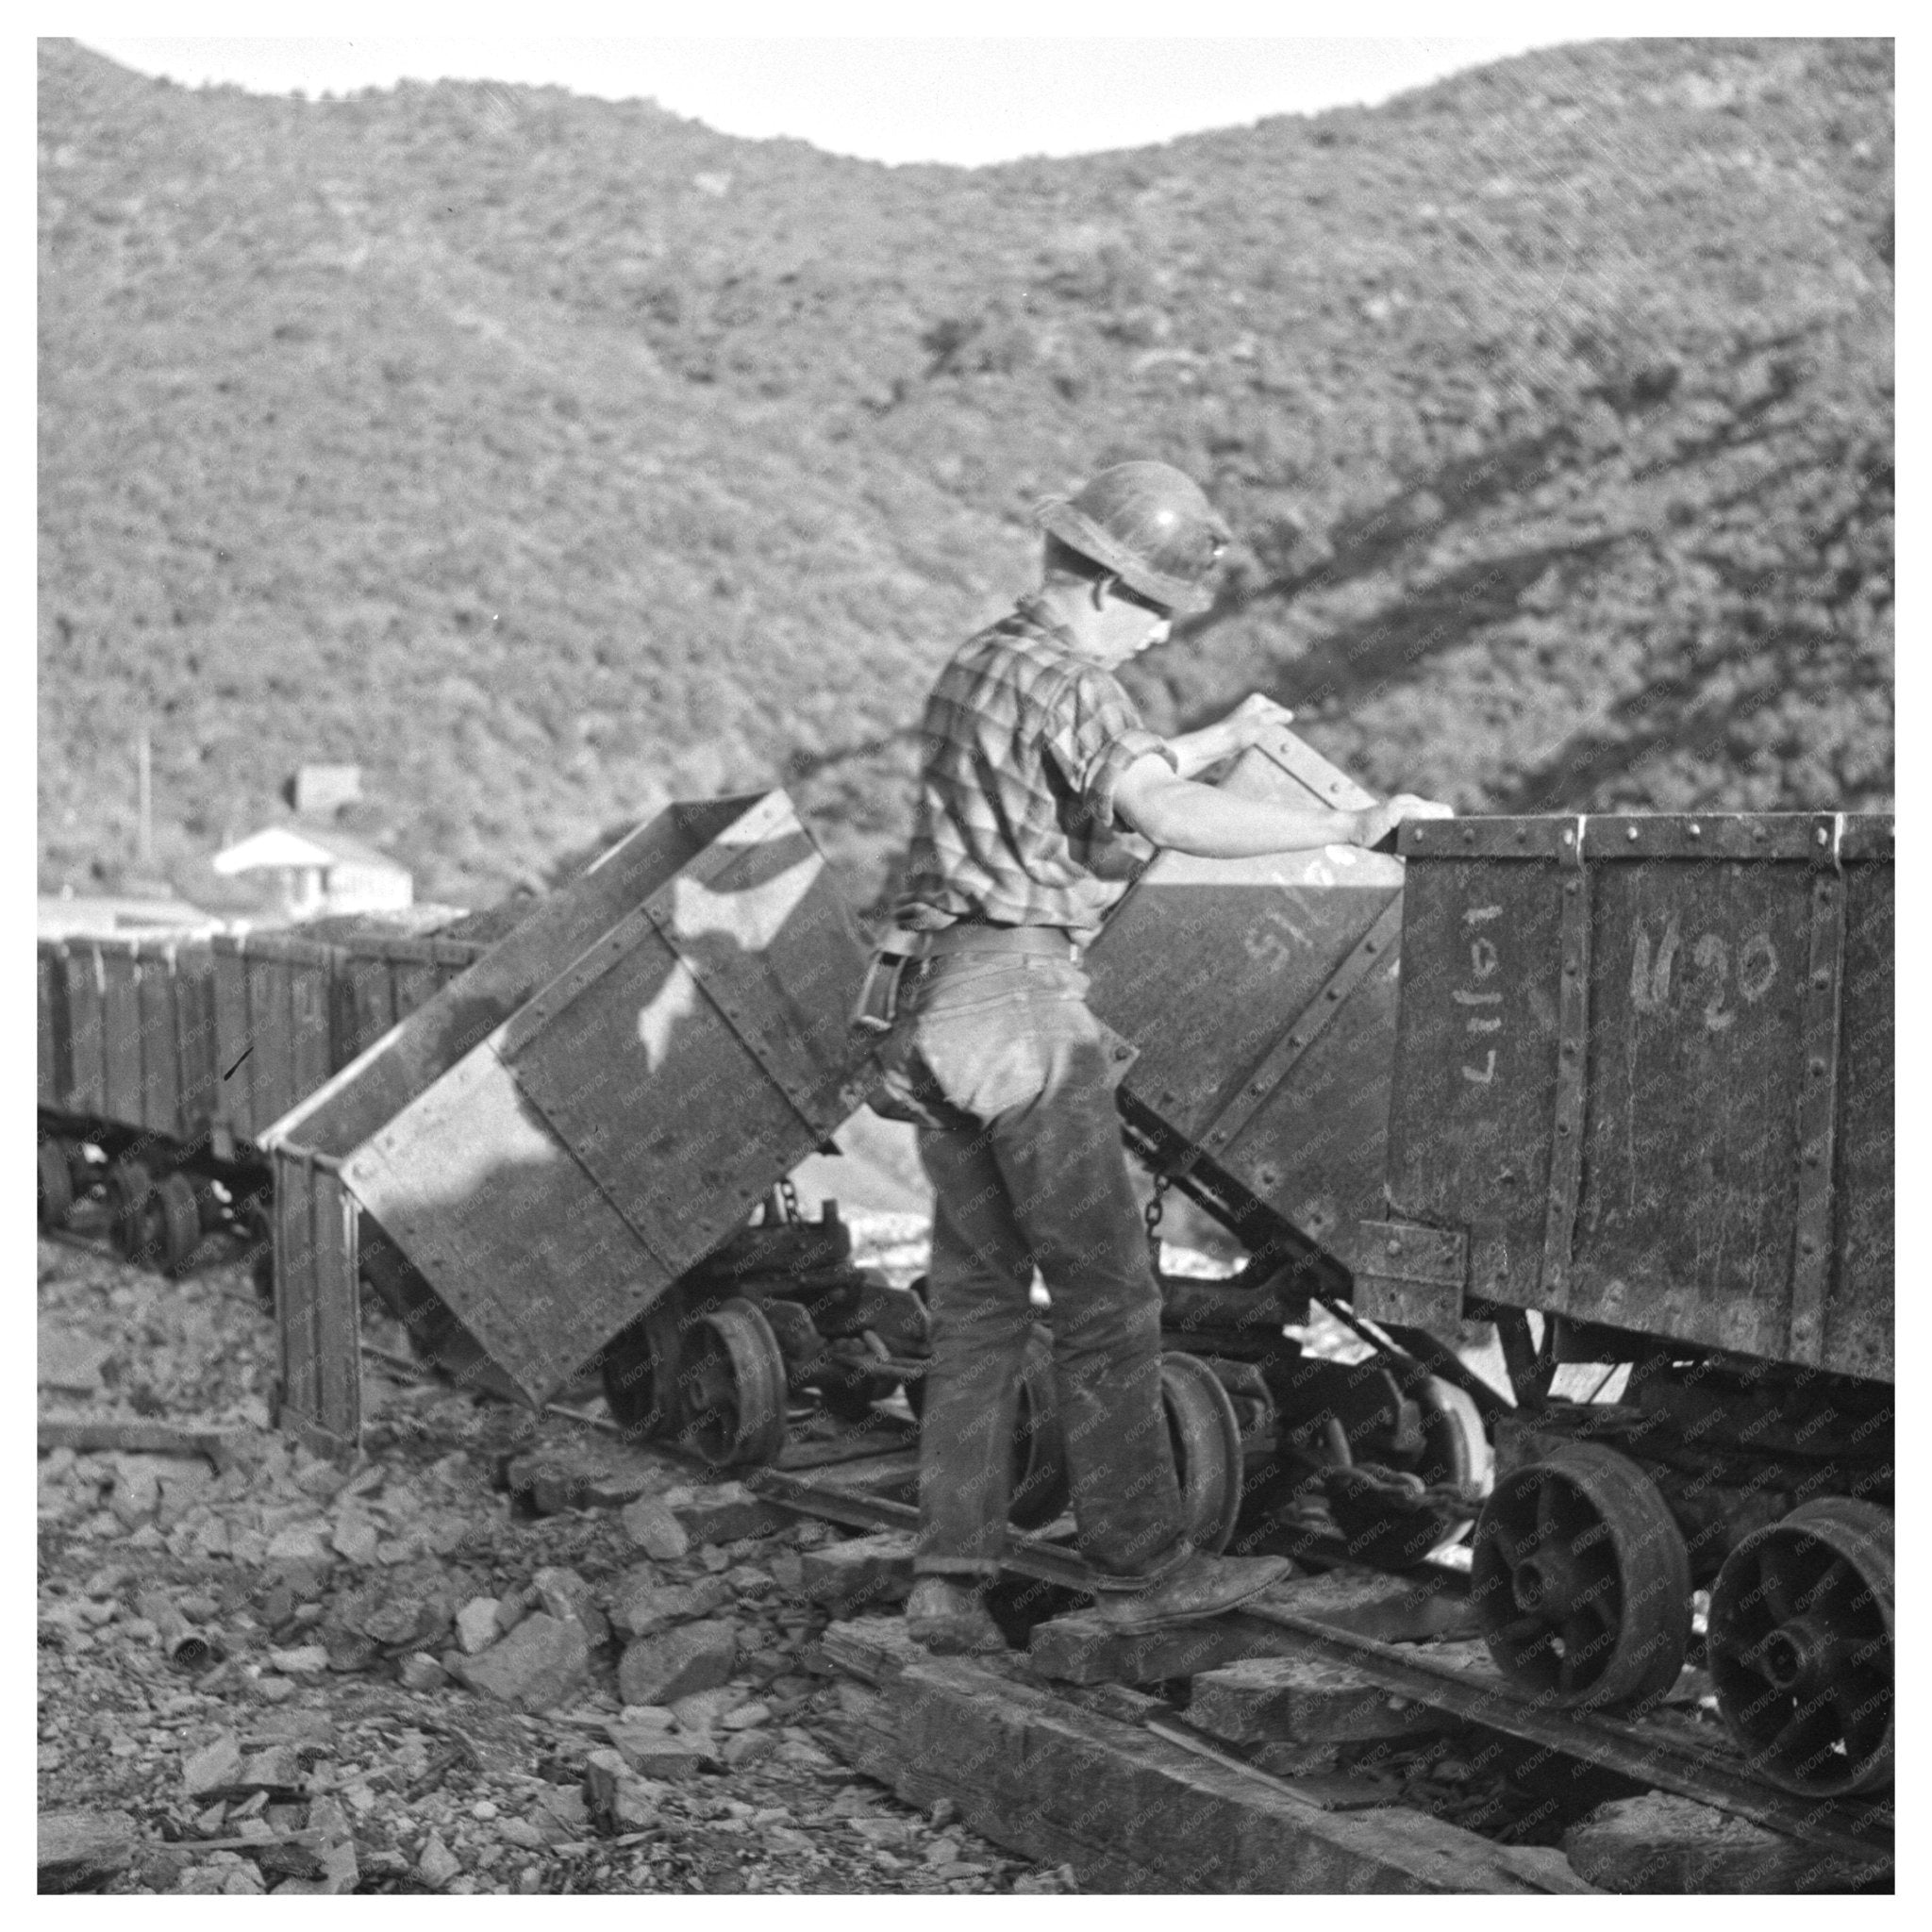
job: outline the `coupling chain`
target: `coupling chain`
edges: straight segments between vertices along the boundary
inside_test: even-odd
[[[1144,1208],[1143,1214],[1148,1242],[1158,1255],[1159,1235],[1158,1231],[1163,1218],[1165,1195],[1172,1184],[1171,1178],[1162,1173],[1154,1175],[1153,1191]]]

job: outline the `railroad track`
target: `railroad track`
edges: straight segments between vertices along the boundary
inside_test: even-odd
[[[1833,1855],[1862,1863],[1890,1856],[1894,1812],[1890,1797],[1820,1800],[1796,1796],[1757,1782],[1731,1744],[1667,1713],[1632,1718],[1591,1710],[1563,1709],[1493,1670],[1471,1667],[1465,1645],[1451,1663],[1424,1644],[1382,1641],[1296,1612],[1291,1584],[1216,1621],[1217,1655],[1299,1656],[1343,1667],[1394,1695],[1652,1788],[1680,1795]],[[902,1455],[827,1471],[766,1468],[746,1477],[753,1491],[807,1515],[858,1529],[910,1531],[918,1524],[917,1507],[889,1492],[911,1474],[913,1459]],[[1078,1557],[1046,1535],[1014,1537],[1004,1566],[1015,1576],[1083,1593],[1088,1572]],[[1148,1682],[1164,1677],[1167,1652],[1183,1656],[1187,1644],[1148,1642],[1140,1657],[1105,1654],[1087,1667],[1098,1674],[1117,1667]],[[1467,1578],[1453,1568],[1435,1567],[1419,1587],[1451,1600],[1467,1593]],[[1207,1740],[1178,1740],[1224,1757]],[[1312,1545],[1304,1545],[1304,1560],[1319,1560]]]

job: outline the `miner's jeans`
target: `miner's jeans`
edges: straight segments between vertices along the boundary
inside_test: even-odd
[[[1184,1560],[1189,1550],[1159,1389],[1159,1299],[1123,1146],[1114,1093],[1126,1052],[1083,1004],[1088,979],[1070,958],[973,953],[926,961],[885,1056],[889,1089],[920,1118],[919,1154],[937,1192],[929,1287],[933,1353],[923,1403],[917,1574],[992,1578],[1005,1545],[1019,1375],[1036,1314],[1029,1298],[1036,1263],[1049,1293],[1053,1368],[1081,1553],[1102,1577],[1141,1580]]]

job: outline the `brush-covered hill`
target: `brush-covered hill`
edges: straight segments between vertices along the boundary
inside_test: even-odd
[[[41,75],[41,844],[42,879],[106,877],[133,848],[132,735],[153,720],[159,858],[187,885],[224,835],[261,821],[298,762],[351,758],[425,894],[489,899],[669,797],[786,782],[867,901],[902,839],[918,700],[942,658],[1024,586],[1036,554],[1028,504],[1124,455],[1160,455],[1201,477],[1241,533],[1217,608],[1129,673],[1158,729],[1195,724],[1259,688],[1296,707],[1315,741],[1371,782],[1440,792],[1465,808],[1884,806],[1892,787],[1891,57],[1885,41],[1595,42],[1506,61],[1372,108],[1281,119],[1132,152],[977,169],[879,166],[554,91],[444,83],[308,103],[143,80],[69,42],[42,42]]]

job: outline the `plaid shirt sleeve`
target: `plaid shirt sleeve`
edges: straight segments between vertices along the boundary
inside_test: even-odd
[[[1118,681],[1096,666],[1076,672],[1048,708],[1041,745],[1070,788],[1078,795],[1096,827],[1114,826],[1114,793],[1121,777],[1138,759],[1150,754],[1162,758],[1178,772],[1177,756],[1162,739],[1145,727]]]

